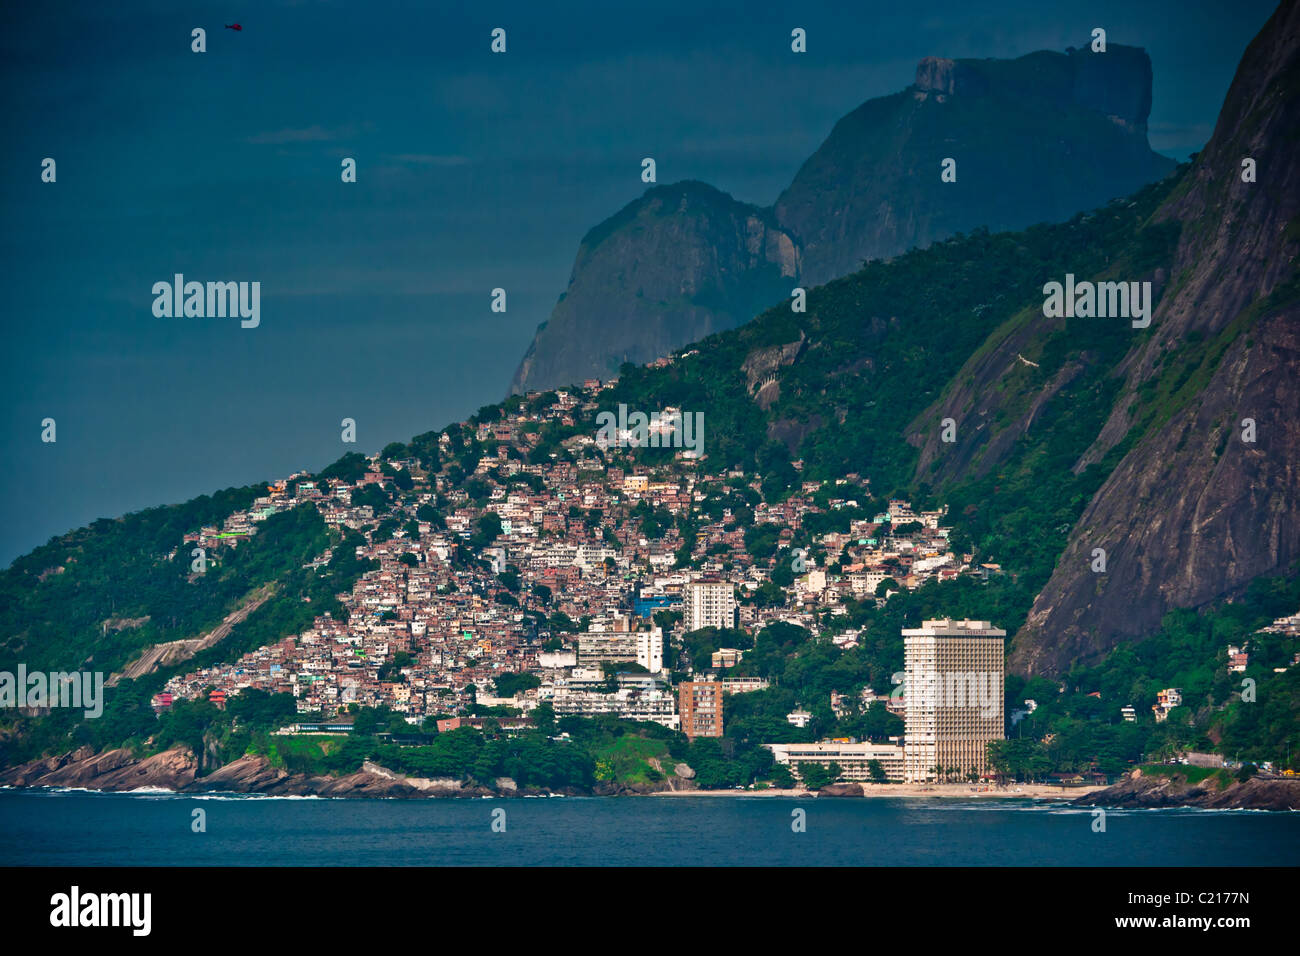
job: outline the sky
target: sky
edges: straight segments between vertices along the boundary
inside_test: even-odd
[[[1242,51],[1275,8],[1272,2],[1075,2],[785,4],[688,2],[439,4],[287,2],[179,3],[122,1],[23,5],[0,33],[0,184],[3,356],[0,360],[0,567],[56,535],[94,520],[324,466],[349,450],[370,451],[463,418],[504,397],[514,368],[567,283],[582,234],[642,193],[641,159],[655,157],[659,183],[702,179],[744,201],[770,205],[840,117],[864,101],[907,87],[922,56],[1008,57],[1087,44],[1092,27],[1104,26],[1109,42],[1143,46],[1153,61],[1152,147],[1181,160],[1207,141]],[[261,323],[253,330],[230,318],[158,318],[151,287],[177,272],[192,280],[261,282]],[[807,30],[807,54],[789,50],[793,27]],[[356,420],[357,444],[341,443],[341,419]],[[357,160],[357,182],[341,182],[342,158]],[[492,289],[507,291],[506,313],[490,311]],[[506,29],[506,53],[489,51],[495,27]],[[190,51],[194,27],[206,29],[206,53]],[[45,157],[56,160],[57,182],[40,182]],[[55,419],[56,442],[41,441],[45,418]]]

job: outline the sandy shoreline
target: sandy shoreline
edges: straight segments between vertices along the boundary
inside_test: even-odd
[[[863,797],[906,798],[941,798],[979,799],[992,798],[1038,799],[1070,799],[1107,789],[1103,786],[1086,786],[1066,787],[1044,784],[1018,784],[1005,788],[976,791],[967,784],[936,785],[929,787],[913,784],[862,784]],[[818,797],[816,792],[795,788],[785,789],[749,790],[693,790],[659,791],[648,795],[659,797],[723,796],[736,797]]]

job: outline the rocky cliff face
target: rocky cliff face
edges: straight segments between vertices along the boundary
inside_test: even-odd
[[[609,379],[625,361],[641,365],[709,334],[736,326],[791,291],[800,267],[798,250],[788,234],[776,226],[769,212],[740,202],[702,183],[686,182],[649,189],[645,195],[587,234],[580,245],[569,286],[546,324],[539,329],[512,382],[511,393],[579,382],[590,377]]]
[[[1136,442],[1104,483],[1074,528],[1069,545],[1014,643],[1009,666],[1024,673],[1057,673],[1077,660],[1093,661],[1122,640],[1142,637],[1172,607],[1197,607],[1236,592],[1258,575],[1285,569],[1300,557],[1300,314],[1300,167],[1294,147],[1295,130],[1300,128],[1300,4],[1284,2],[1244,55],[1211,140],[1180,187],[1155,218],[1183,223],[1171,284],[1153,316],[1152,334],[1132,350],[1119,370],[1124,384],[1109,420],[1076,469],[1097,461],[1127,438]],[[1097,547],[1107,549],[1106,574],[1092,573],[1089,555]],[[1256,182],[1243,182],[1244,159],[1256,163]]]
[[[356,773],[336,776],[297,774],[273,766],[264,756],[246,755],[198,778],[193,753],[180,746],[144,759],[134,757],[127,749],[116,749],[100,753],[86,746],[72,753],[37,760],[0,772],[0,786],[23,787],[77,788],[117,793],[150,788],[183,793],[232,793],[283,796],[362,797],[385,798],[516,796],[547,794],[553,791],[522,787],[509,777],[499,777],[490,788],[459,778],[424,778],[408,776],[367,760]],[[679,763],[668,780],[652,785],[599,784],[592,792],[598,795],[630,794],[694,788],[690,767]],[[562,790],[575,796],[582,791]]]
[[[189,749],[179,747],[144,759],[134,758],[128,750],[119,749],[98,753],[87,747],[72,753],[38,760],[0,773],[0,785],[20,787],[68,787],[120,792],[142,789],[159,789],[187,793],[214,792],[274,795],[313,795],[335,797],[392,797],[475,796],[517,792],[512,780],[498,779],[496,791],[452,779],[431,779],[408,777],[367,761],[357,773],[340,776],[313,776],[294,774],[272,766],[264,756],[244,756],[202,777],[195,777],[195,760]]]
[[[915,84],[899,93],[869,101],[841,120],[770,210],[747,205],[699,182],[656,187],[590,232],[580,245],[568,288],[526,353],[510,385],[511,394],[612,376],[623,362],[645,363],[720,330],[734,327],[789,295],[795,285],[814,286],[856,270],[866,258],[885,258],[979,226],[999,230],[1063,219],[1164,176],[1175,164],[1149,150],[1146,138],[1152,79],[1149,59],[1141,49],[1112,45],[1105,54],[1040,52],[1013,61],[926,59],[917,67]],[[941,182],[941,160],[957,159],[957,182]]]
[[[857,269],[865,259],[888,257],[981,226],[997,231],[1020,228],[1036,222],[1061,220],[1165,176],[1175,164],[1151,151],[1145,138],[1152,79],[1150,60],[1142,49],[1113,45],[1105,52],[1036,53],[1011,61],[926,58],[918,66],[913,86],[895,95],[869,101],[841,120],[775,204],[776,220],[796,237],[804,250],[803,284],[816,286]],[[941,162],[947,157],[956,160],[956,182],[941,182]]]
[[[189,749],[170,750],[145,759],[137,759],[126,749],[116,749],[97,754],[92,748],[83,747],[75,752],[39,760],[0,773],[0,784],[11,786],[36,787],[65,787],[120,791],[127,791],[145,788],[180,790],[192,784],[195,778],[196,762]]]

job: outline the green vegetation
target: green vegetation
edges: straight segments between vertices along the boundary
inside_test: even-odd
[[[138,748],[160,725],[149,704],[170,677],[227,660],[309,628],[316,615],[327,612],[341,618],[344,613],[335,596],[350,589],[371,564],[357,559],[355,551],[361,537],[354,533],[336,543],[330,563],[316,569],[301,566],[330,540],[318,513],[310,506],[271,517],[262,525],[264,530],[239,548],[246,553],[237,560],[226,559],[226,573],[233,576],[237,570],[251,574],[238,580],[242,586],[256,580],[269,580],[271,596],[217,644],[190,659],[135,680],[124,680],[110,690],[106,689],[104,711],[98,719],[86,719],[81,710],[57,709],[44,718],[13,717],[10,727],[15,734],[0,740],[0,765],[10,765],[47,754],[63,753],[85,744],[100,749],[125,745]],[[158,641],[194,634],[175,625],[179,632]],[[205,701],[186,705],[209,708],[215,713],[221,713]],[[122,664],[135,654],[124,652],[118,659]],[[274,569],[281,570],[278,579],[271,576]],[[93,666],[101,667],[97,655]]]
[[[1011,738],[996,747],[995,766],[1020,779],[1038,779],[1047,773],[1095,770],[1114,775],[1146,758],[1167,759],[1184,750],[1217,752],[1232,760],[1286,765],[1300,755],[1300,667],[1290,666],[1280,675],[1273,668],[1288,665],[1300,648],[1300,640],[1272,634],[1256,634],[1258,628],[1300,606],[1300,577],[1258,578],[1238,601],[1221,603],[1203,613],[1182,609],[1166,615],[1159,630],[1140,642],[1121,645],[1097,667],[1073,669],[1061,682],[1007,675],[1007,714],[1032,698],[1038,707],[1009,731]],[[1162,723],[1151,714],[1158,690],[1172,687],[1180,689],[1184,705],[1173,709]],[[1228,673],[1226,646],[1249,643],[1250,665],[1244,675]],[[1137,721],[1125,723],[1119,709],[1128,704],[1135,708]],[[1245,699],[1252,684],[1254,700]]]
[[[344,739],[270,736],[291,714],[283,700],[238,696],[224,713],[205,701],[181,702],[156,719],[148,700],[171,675],[229,659],[307,628],[316,615],[344,613],[335,598],[369,568],[354,555],[362,536],[331,531],[309,503],[260,522],[255,535],[209,551],[207,572],[194,574],[184,536],[248,507],[265,489],[260,484],[106,520],[56,538],[0,573],[0,668],[119,670],[151,645],[205,633],[255,598],[267,599],[222,642],[185,663],[115,687],[99,721],[60,711],[38,722],[15,716],[0,735],[0,763],[79,747],[127,745],[146,753],[177,743],[195,749],[202,771],[248,751],[301,773],[352,772],[368,758],[405,773],[578,790],[659,785],[673,763],[687,762],[704,788],[789,782],[760,744],[845,736],[881,741],[901,733],[901,721],[878,703],[864,708],[861,692],[889,693],[902,666],[901,629],[938,615],[989,619],[1015,634],[1088,502],[1132,444],[1162,426],[1202,389],[1250,314],[1211,339],[1192,335],[1165,356],[1162,371],[1144,386],[1127,436],[1100,460],[1081,469],[1081,459],[1111,413],[1121,379],[1114,373],[1138,336],[1124,321],[1042,319],[1042,283],[1068,273],[1105,279],[1145,275],[1172,262],[1179,227],[1151,219],[1178,176],[1066,223],[995,235],[980,230],[880,263],[810,292],[803,315],[783,303],[742,328],[710,337],[663,369],[623,366],[616,387],[600,393],[600,408],[704,410],[709,468],[738,467],[759,478],[755,488],[702,487],[701,513],[743,531],[744,549],[757,560],[778,559],[770,580],[743,600],[765,607],[783,602],[793,548],[804,548],[826,568],[814,538],[880,512],[888,497],[907,496],[920,508],[949,504],[953,548],[1003,565],[1007,572],[984,583],[968,576],[897,593],[885,604],[848,600],[842,615],[824,615],[821,635],[781,622],[756,634],[708,629],[686,634],[681,650],[698,670],[723,646],[747,651],[730,676],[764,677],[769,689],[727,697],[723,738],[693,742],[655,725],[538,715],[538,728],[509,736],[491,723],[397,744],[388,735],[413,733],[398,714],[360,711],[354,733]],[[1241,760],[1284,763],[1300,753],[1300,667],[1290,666],[1295,640],[1250,637],[1260,625],[1300,607],[1300,584],[1292,577],[1257,582],[1237,602],[1167,615],[1158,631],[1056,681],[1008,677],[1007,714],[1031,698],[1038,704],[993,751],[995,765],[1016,778],[1094,769],[1109,773],[1186,748],[1218,751]],[[385,482],[356,489],[351,501],[374,508],[373,539],[419,535],[418,524],[391,515],[394,494],[413,488],[409,459],[436,471],[481,507],[494,487],[474,469],[497,444],[475,439],[473,424],[500,420],[504,408],[544,408],[551,394],[482,408],[471,422],[387,446],[381,456]],[[960,467],[940,458],[918,471],[919,451],[941,403],[960,397],[973,406],[982,390],[994,395],[987,430]],[[804,481],[826,482],[815,496],[824,509],[832,495],[857,503],[813,516],[783,542],[779,525],[754,523],[754,506],[783,499]],[[640,533],[651,540],[680,532],[679,566],[689,564],[699,519],[641,502],[632,510]],[[765,410],[754,401],[744,362],[762,350],[786,346],[794,358],[776,369],[780,396]],[[565,424],[542,422],[531,462],[573,457],[563,442],[594,430],[594,420]],[[975,384],[980,361],[1008,341],[1024,342],[1025,359],[991,384]],[[355,482],[370,468],[364,456],[350,452],[315,476]],[[1181,687],[1185,704],[1159,724],[1150,715],[1158,689]],[[503,532],[500,516],[488,511],[473,527],[470,549],[487,547]],[[1251,667],[1245,675],[1228,675],[1223,648],[1251,639]],[[502,673],[495,678],[497,696],[537,687],[536,675]],[[549,619],[552,650],[581,625],[557,610]],[[672,449],[627,449],[626,456],[655,465],[671,461]],[[440,495],[417,516],[442,529],[447,499]],[[605,515],[572,506],[567,520],[597,530]],[[491,472],[492,481],[538,488],[540,477]],[[1257,308],[1273,308],[1297,295],[1294,281]],[[386,662],[380,677],[399,681],[408,657]],[[793,727],[785,716],[799,707],[813,715],[807,728]],[[517,568],[498,575],[510,593],[523,589]],[[857,647],[837,647],[831,637],[855,629]],[[547,606],[556,596],[538,584],[531,594]],[[655,620],[669,628],[681,616],[659,611]],[[457,539],[454,561],[476,559]],[[1138,721],[1123,722],[1119,707],[1134,705]],[[1253,682],[1254,701],[1243,699],[1241,677]],[[853,473],[864,481],[835,487],[831,482]],[[843,695],[841,714],[831,712],[831,692]],[[329,564],[310,568],[330,548]],[[889,577],[877,593],[899,588]]]
[[[1222,768],[1210,768],[1187,765],[1172,766],[1167,764],[1147,764],[1140,767],[1142,774],[1152,776],[1170,776],[1184,780],[1189,785],[1194,786],[1214,777],[1222,785],[1226,785],[1231,782],[1231,776]]]
[[[833,761],[825,765],[809,762],[803,763],[800,768],[800,772],[804,785],[810,789],[816,790],[835,782],[842,776],[843,771],[839,764]]]
[[[191,550],[183,535],[218,523],[233,512],[247,507],[264,486],[254,486],[201,497],[182,505],[151,509],[113,521],[103,519],[59,538],[21,558],[0,575],[0,668],[12,670],[20,660],[32,669],[68,669],[91,665],[110,674],[150,645],[204,633],[245,602],[252,591],[284,577],[321,554],[331,542],[319,513],[310,505],[272,516],[261,524],[253,537],[225,539],[235,544],[207,548],[205,574],[193,573]]]

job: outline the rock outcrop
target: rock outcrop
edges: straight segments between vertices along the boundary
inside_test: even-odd
[[[955,60],[931,57],[920,62],[913,86],[894,95],[871,100],[841,119],[775,203],[776,222],[795,236],[803,251],[802,284],[813,287],[856,270],[865,259],[886,258],[978,227],[1005,231],[1044,221],[1061,221],[1165,176],[1175,164],[1150,150],[1146,136],[1152,80],[1150,60],[1142,49],[1111,44],[1103,55],[1084,50],[1061,53],[1042,51],[1013,60]],[[955,159],[955,182],[941,181],[941,161]]]
[[[1166,774],[1148,775],[1136,769],[1114,786],[1088,794],[1073,801],[1077,805],[1123,808],[1162,808],[1183,806],[1213,809],[1300,810],[1300,780],[1253,777],[1244,782],[1233,782],[1225,787],[1213,777],[1194,785],[1188,783],[1186,776],[1173,768]]]
[[[512,394],[613,376],[624,362],[644,364],[686,344],[740,324],[793,289],[799,270],[799,253],[790,236],[776,225],[769,212],[741,202],[701,182],[683,182],[654,188],[587,234],[580,245],[568,287],[545,324],[540,327],[512,382]]]
[[[258,589],[238,608],[225,617],[219,625],[211,631],[198,637],[156,644],[148,648],[120,672],[112,674],[106,683],[109,687],[116,686],[122,679],[137,679],[161,668],[174,666],[215,645],[225,639],[237,624],[242,623],[251,614],[257,610],[274,594],[275,586],[274,582]]]
[[[189,749],[173,749],[143,759],[135,758],[129,750],[120,748],[98,753],[87,746],[68,754],[35,761],[0,773],[0,785],[32,787],[62,787],[117,791],[126,791],[150,788],[180,790],[192,784],[195,778],[196,763]]]
[[[146,758],[137,758],[124,748],[97,753],[86,746],[70,754],[33,761],[0,773],[0,785],[18,787],[79,788],[111,792],[158,789],[182,793],[230,793],[274,796],[371,797],[511,796],[526,793],[507,777],[498,779],[494,788],[478,786],[460,779],[409,777],[367,760],[357,773],[337,776],[297,775],[271,765],[266,757],[248,754],[204,776],[195,777],[195,758],[187,748],[177,747]]]
[[[818,797],[863,797],[865,792],[863,786],[859,783],[835,783],[821,787],[817,792]]]

